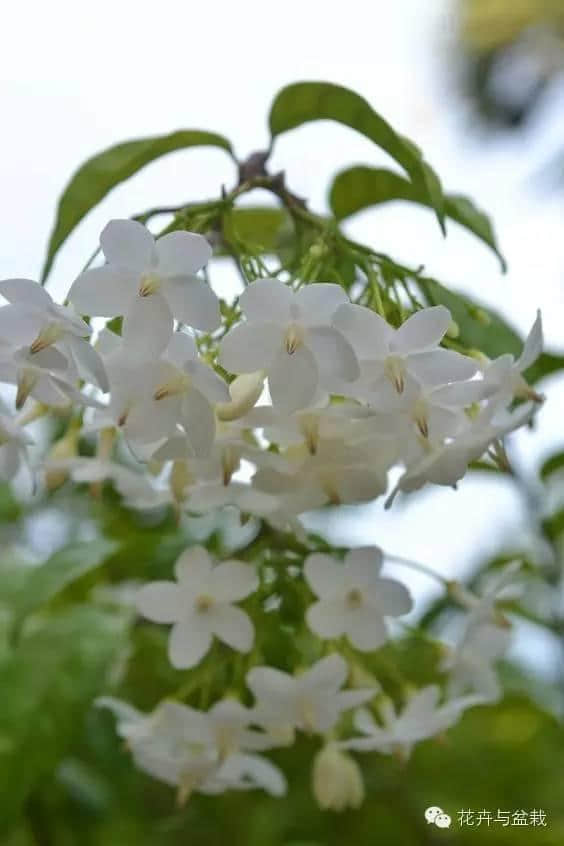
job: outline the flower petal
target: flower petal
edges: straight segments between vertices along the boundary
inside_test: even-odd
[[[157,623],[172,623],[182,618],[183,610],[182,594],[176,583],[165,581],[156,581],[143,586],[136,594],[135,601],[137,609],[141,615]]]
[[[197,360],[198,352],[194,336],[182,331],[176,331],[173,334],[166,349],[165,354],[166,359],[175,365],[180,368],[188,361]]]
[[[358,362],[352,347],[340,332],[330,327],[315,327],[307,331],[305,342],[314,355],[320,373],[350,381],[357,379],[360,374]]]
[[[385,358],[389,351],[389,344],[394,334],[394,330],[382,317],[371,310],[362,306],[348,303],[338,308],[333,318],[333,324],[347,339],[353,347],[359,359],[364,360],[371,360]]]
[[[286,324],[290,319],[290,307],[294,301],[294,293],[290,287],[277,279],[258,279],[246,287],[239,298],[239,304],[248,321],[261,323],[273,321],[280,324]]]
[[[212,249],[207,240],[201,234],[183,231],[175,231],[158,238],[156,242],[157,266],[159,275],[168,276],[182,276],[195,273],[209,262],[212,256]]]
[[[218,360],[222,367],[233,373],[250,373],[270,366],[283,346],[283,331],[276,323],[240,323],[229,331],[221,341]]]
[[[271,365],[267,369],[268,382],[273,405],[277,410],[288,413],[308,406],[315,394],[317,388],[319,375],[317,364],[311,351],[306,346],[300,346],[291,355],[284,350],[279,352]]]
[[[298,679],[307,689],[316,688],[328,688],[336,690],[340,688],[346,680],[349,672],[348,666],[344,658],[339,653],[333,653],[320,660]]]
[[[285,778],[279,768],[262,756],[239,753],[234,753],[227,758],[214,775],[214,779],[221,783],[225,783],[227,787],[231,785],[255,787],[260,787],[273,796],[281,796],[285,794],[287,787]]]
[[[266,704],[270,701],[280,703],[289,698],[295,690],[296,685],[296,681],[293,677],[286,673],[271,667],[259,666],[251,669],[246,675],[246,684],[258,701]]]
[[[155,266],[156,256],[154,238],[145,226],[137,221],[122,219],[117,219],[109,222],[101,233],[100,240],[101,247],[108,262],[117,266],[142,272]]]
[[[256,570],[254,566],[235,560],[228,560],[217,565],[213,568],[211,576],[211,588],[213,595],[218,601],[227,602],[237,601],[245,598],[257,588],[258,582]]]
[[[164,297],[157,293],[145,297],[136,296],[129,306],[124,318],[122,330],[122,337],[124,346],[129,356],[134,358],[138,361],[152,361],[158,358],[168,345],[173,333],[173,318],[169,307]]]
[[[338,637],[344,633],[345,629],[343,614],[344,607],[344,603],[338,601],[334,602],[324,600],[313,603],[306,611],[306,621],[309,629],[323,639],[328,639]]]
[[[38,283],[28,279],[22,278],[8,279],[0,281],[0,296],[4,297],[9,303],[21,303],[27,305],[32,305],[42,310],[48,309],[52,304],[52,299],[46,290]]]
[[[216,426],[214,410],[208,400],[197,388],[192,388],[182,402],[180,418],[180,422],[184,428],[191,446],[196,456],[207,456],[212,448],[215,436]]]
[[[320,553],[315,553],[308,556],[305,562],[304,569],[304,576],[310,587],[316,595],[322,598],[334,595],[344,587],[345,567],[330,556]]]
[[[176,561],[174,569],[175,575],[179,583],[183,587],[187,587],[196,589],[209,582],[210,576],[212,569],[212,561],[210,555],[204,547],[200,546],[193,546],[186,549]]]
[[[478,369],[478,364],[476,360],[452,350],[442,349],[436,349],[410,356],[408,364],[409,372],[422,384],[426,386],[434,386],[445,385],[449,383],[471,379],[476,373]]]
[[[347,635],[352,645],[357,649],[364,651],[369,651],[377,649],[384,644],[388,636],[387,628],[382,617],[375,613],[374,609],[368,606],[362,606],[349,613],[347,621],[346,630]]]
[[[135,271],[130,271],[106,265],[101,267],[88,270],[79,275],[72,285],[68,295],[69,300],[80,314],[86,314],[92,316],[112,317],[124,315],[137,293],[139,278]]]
[[[518,369],[522,372],[533,364],[542,352],[543,344],[543,334],[541,314],[538,310],[537,315],[534,323],[526,339],[520,356],[517,362]]]
[[[161,290],[168,302],[174,317],[182,323],[199,330],[209,332],[215,330],[220,325],[221,319],[218,299],[215,293],[207,283],[195,276],[167,278]]]
[[[373,583],[379,576],[383,559],[382,552],[378,547],[372,546],[367,546],[363,547],[359,547],[348,552],[345,558],[345,578],[347,583],[358,586],[362,586]]]
[[[447,330],[451,321],[450,311],[445,307],[440,305],[420,310],[410,316],[397,330],[390,344],[390,349],[396,352],[404,354],[420,352],[433,348],[439,344]]]
[[[295,304],[300,308],[300,318],[302,323],[307,326],[318,326],[330,323],[336,310],[342,305],[349,302],[348,294],[340,285],[331,283],[313,283],[301,287],[295,294]]]
[[[106,394],[109,390],[109,384],[104,364],[100,355],[92,345],[85,340],[76,336],[69,335],[67,341],[68,346],[72,353],[80,376],[86,381],[96,385]]]
[[[173,625],[168,644],[168,655],[172,666],[178,669],[185,669],[196,666],[209,650],[212,642],[212,633],[200,624],[200,618],[193,617]]]
[[[188,361],[184,367],[189,374],[193,385],[212,403],[228,402],[230,398],[228,386],[212,367],[200,361]]]
[[[211,609],[209,613],[210,624],[216,636],[226,644],[240,652],[247,652],[251,649],[254,638],[254,627],[246,612],[235,606],[223,603]]]
[[[394,579],[379,579],[374,584],[365,586],[364,592],[370,604],[375,606],[381,614],[387,617],[399,617],[403,614],[408,614],[414,605],[407,587]]]
[[[34,308],[30,308],[21,303],[0,307],[0,337],[3,344],[9,344],[19,347],[31,344],[37,336],[46,322],[44,316]]]

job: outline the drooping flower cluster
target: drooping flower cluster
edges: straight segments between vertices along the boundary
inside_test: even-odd
[[[399,466],[402,474],[387,501],[430,483],[455,487],[472,462],[487,454],[502,461],[504,436],[529,421],[540,398],[521,375],[542,351],[542,327],[538,315],[518,361],[509,355],[485,362],[442,345],[453,318],[444,306],[420,309],[395,329],[380,314],[351,301],[341,285],[326,283],[302,284],[267,277],[248,284],[235,304],[222,304],[199,272],[213,255],[203,236],[178,230],[156,240],[140,222],[111,221],[100,236],[106,264],[83,272],[70,287],[67,305],[57,305],[39,284],[21,278],[1,282],[0,333],[0,381],[13,386],[16,415],[0,413],[0,478],[11,480],[28,461],[26,424],[52,408],[69,412],[73,436],[46,461],[47,474],[68,474],[76,483],[110,481],[131,508],[146,509],[171,503],[178,514],[202,514],[231,505],[274,528],[304,535],[299,516],[320,506],[367,502],[388,492],[388,471]],[[434,685],[421,690],[399,708],[380,696],[376,685],[355,684],[355,663],[341,656],[377,651],[391,636],[388,622],[411,611],[411,598],[404,584],[380,574],[384,556],[376,547],[353,550],[343,560],[316,551],[304,558],[293,577],[309,597],[303,620],[310,637],[331,653],[297,674],[261,665],[250,601],[273,614],[280,596],[268,595],[268,578],[255,562],[230,560],[214,564],[205,548],[191,547],[176,561],[174,580],[148,583],[135,599],[139,615],[155,623],[172,625],[167,648],[171,664],[180,671],[197,667],[216,640],[245,657],[245,697],[253,696],[252,706],[225,698],[202,712],[180,702],[163,702],[149,716],[115,700],[103,700],[118,716],[119,728],[139,767],[179,789],[180,796],[261,787],[278,796],[286,789],[283,775],[260,752],[292,742],[296,731],[318,734],[326,741],[314,764],[314,791],[322,807],[358,806],[363,794],[360,772],[347,750],[409,751],[413,744],[447,729],[466,707],[500,694],[491,664],[506,649],[507,632],[494,606],[516,570],[510,568],[482,598],[461,592],[455,598],[470,611],[462,639],[442,661],[448,699],[440,705],[440,689]],[[363,704],[353,720],[355,736],[342,737],[341,713]],[[97,441],[96,456],[78,455],[78,432]],[[113,447],[121,440],[130,450],[128,465],[118,461]]]

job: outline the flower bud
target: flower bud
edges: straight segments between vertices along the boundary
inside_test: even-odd
[[[229,391],[231,398],[230,402],[216,404],[216,413],[219,420],[224,421],[229,421],[237,419],[245,415],[252,409],[262,393],[265,375],[262,371],[251,373],[238,375],[229,386]]]
[[[460,331],[459,326],[457,322],[452,319],[446,333],[447,337],[451,339],[455,339],[459,337]]]
[[[313,793],[320,807],[325,810],[343,811],[348,808],[359,808],[364,798],[364,786],[361,772],[357,763],[348,755],[341,751],[335,743],[330,742],[316,755],[313,766]]]
[[[65,435],[53,444],[47,455],[47,462],[55,462],[74,457],[78,454],[78,444],[80,433],[80,423],[71,423]],[[55,468],[46,470],[45,477],[45,482],[47,490],[51,492],[63,485],[67,478],[68,474],[67,469]]]

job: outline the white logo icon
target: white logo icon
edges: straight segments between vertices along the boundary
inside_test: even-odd
[[[434,824],[439,828],[449,828],[451,824],[451,817],[447,814],[438,806],[431,806],[426,809],[424,816],[428,824]]]

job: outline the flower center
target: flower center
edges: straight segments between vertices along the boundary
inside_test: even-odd
[[[412,418],[419,431],[423,438],[427,439],[429,435],[427,412],[426,405],[423,400],[418,400],[415,404],[412,413]]]
[[[211,609],[215,602],[213,597],[207,594],[201,594],[196,598],[195,605],[197,611],[202,613],[206,613]]]
[[[139,294],[142,298],[156,293],[159,289],[161,285],[161,280],[157,274],[153,273],[144,273],[141,277],[139,288]]]
[[[35,369],[29,368],[25,368],[20,371],[17,383],[17,392],[15,404],[16,409],[20,411],[26,400],[38,381],[39,375]]]
[[[239,465],[239,454],[237,450],[231,446],[226,446],[222,451],[221,457],[222,477],[223,485],[226,486],[230,483],[233,474],[237,469]]]
[[[51,324],[41,330],[36,338],[30,346],[30,351],[32,354],[37,353],[51,345],[60,339],[64,335],[62,328],[56,324]]]
[[[319,438],[319,418],[313,415],[304,415],[300,421],[300,427],[305,439],[306,445],[309,452],[312,455],[316,455]]]
[[[300,709],[303,727],[304,731],[308,733],[314,733],[316,726],[316,710],[312,702],[304,698],[300,704]]]
[[[388,378],[392,383],[398,393],[402,394],[405,386],[405,366],[403,361],[400,357],[391,355],[387,357],[385,361],[385,371]]]
[[[349,608],[354,609],[358,608],[362,605],[363,599],[361,591],[357,588],[353,588],[349,590],[346,596],[346,602]]]
[[[158,401],[169,397],[186,393],[191,384],[189,376],[183,371],[178,371],[167,381],[158,387],[153,394],[153,398]]]
[[[304,336],[303,328],[299,324],[293,323],[288,325],[285,335],[284,343],[287,353],[291,355],[303,344]]]

